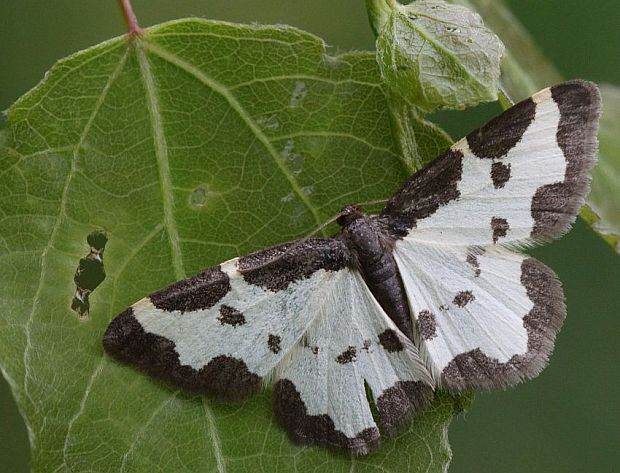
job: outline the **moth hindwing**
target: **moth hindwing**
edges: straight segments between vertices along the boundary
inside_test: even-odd
[[[367,216],[356,206],[345,207],[338,216],[341,231],[333,238],[300,240],[279,245],[218,265],[154,293],[131,306],[111,322],[102,341],[107,353],[173,385],[229,400],[243,399],[267,384],[275,384],[274,413],[293,441],[365,454],[379,444],[378,421],[387,435],[396,435],[428,403],[435,387],[455,391],[506,387],[539,374],[547,362],[565,314],[561,286],[552,270],[519,252],[519,248],[559,237],[570,227],[587,194],[594,159],[601,98],[595,85],[582,81],[570,81],[545,89],[510,109],[467,136],[409,179],[377,216]],[[370,408],[366,385],[376,407],[376,420]]]

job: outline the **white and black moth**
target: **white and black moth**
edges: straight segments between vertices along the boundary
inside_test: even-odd
[[[109,354],[179,387],[229,400],[241,400],[274,382],[274,415],[296,443],[321,445],[364,455],[379,444],[380,433],[368,401],[373,397],[379,423],[386,435],[396,435],[429,401],[435,388],[454,392],[503,388],[538,375],[547,363],[565,314],[562,288],[552,269],[514,250],[561,236],[573,222],[585,198],[596,153],[600,98],[595,84],[572,80],[541,91],[467,136],[409,179],[378,215],[367,216],[356,206],[345,207],[337,220],[342,230],[333,238],[313,238],[279,245],[211,267],[142,299],[111,321],[102,343]]]

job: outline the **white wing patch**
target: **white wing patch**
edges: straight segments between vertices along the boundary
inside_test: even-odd
[[[526,243],[535,225],[531,210],[532,200],[540,187],[564,181],[567,162],[556,138],[560,117],[560,111],[556,102],[552,99],[550,90],[546,89],[532,97],[535,104],[535,116],[515,146],[510,149],[506,155],[498,159],[479,158],[470,149],[467,139],[460,140],[451,149],[462,153],[462,175],[457,187],[461,197],[439,208],[434,214],[417,221],[417,226],[405,237],[413,241],[455,245],[490,245],[495,243],[512,244]]]

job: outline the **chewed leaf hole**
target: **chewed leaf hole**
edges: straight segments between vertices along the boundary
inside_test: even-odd
[[[80,259],[74,275],[74,282],[76,286],[76,290],[72,300],[71,307],[78,315],[80,319],[84,319],[88,317],[90,309],[89,295],[102,283],[106,276],[103,261],[103,253],[108,240],[106,232],[100,231],[93,231],[87,237],[87,242],[90,248],[89,253],[84,257]]]
[[[208,195],[208,190],[206,186],[202,185],[195,189],[190,195],[190,204],[192,207],[199,208],[206,206]]]

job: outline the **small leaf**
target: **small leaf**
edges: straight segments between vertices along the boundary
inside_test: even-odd
[[[478,14],[466,8],[435,0],[420,0],[408,5],[394,3],[390,17],[378,34],[377,41],[377,54],[382,77],[390,88],[422,110],[428,112],[446,108],[461,109],[486,101],[496,101],[500,69],[500,61],[505,50],[498,37],[484,25]]]
[[[254,249],[305,235],[336,213],[342,205],[388,197],[408,178],[410,163],[402,160],[391,133],[390,114],[373,53],[355,53],[329,57],[320,39],[290,27],[245,26],[186,19],[150,28],[142,35],[114,39],[63,60],[50,70],[43,82],[11,107],[0,153],[0,263],[0,362],[29,428],[34,472],[135,472],[224,471],[444,472],[451,456],[445,433],[449,421],[467,399],[438,394],[431,408],[397,439],[384,439],[381,449],[362,459],[293,445],[272,417],[269,391],[241,405],[226,405],[171,389],[127,366],[118,365],[103,353],[100,339],[112,317],[143,296],[200,269]],[[90,250],[84,237],[94,230],[106,231],[106,278],[90,296],[90,319],[80,321],[71,310],[76,263]],[[424,133],[416,137],[416,152],[436,153],[437,139]]]
[[[601,88],[603,103],[603,113],[601,119],[601,126],[599,134],[599,159],[593,171],[593,185],[587,201],[589,208],[582,214],[604,238],[620,253],[620,87],[604,84]]]

